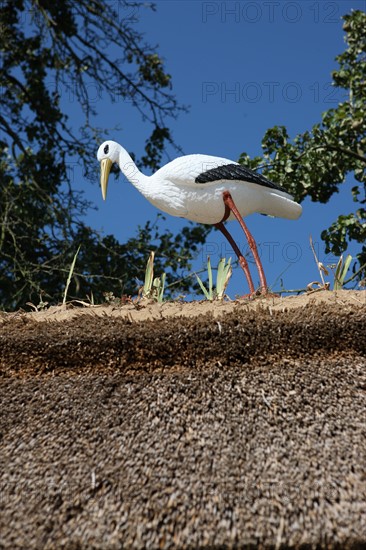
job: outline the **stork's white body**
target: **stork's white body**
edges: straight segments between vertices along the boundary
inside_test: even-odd
[[[104,143],[98,150],[98,161],[108,157],[112,162],[117,162],[121,170],[133,185],[157,208],[173,216],[182,217],[192,221],[207,224],[219,223],[225,217],[225,205],[222,198],[224,191],[229,191],[240,213],[244,217],[255,212],[290,219],[297,219],[301,214],[302,209],[300,205],[293,201],[292,196],[280,188],[269,187],[241,179],[233,180],[219,179],[202,183],[196,182],[198,177],[216,168],[239,165],[229,159],[199,154],[182,156],[168,163],[151,176],[146,176],[140,172],[126,151],[117,143],[110,141]],[[231,212],[227,219],[234,219]]]
[[[154,206],[174,216],[180,216],[196,222],[207,224],[214,224],[220,222],[225,214],[225,207],[222,197],[225,190],[229,191],[238,209],[243,217],[256,212],[273,216],[291,219],[297,219],[301,213],[302,208],[292,198],[288,193],[261,186],[255,183],[232,180],[228,181],[222,180],[200,184],[196,183],[195,178],[207,170],[230,164],[240,165],[224,158],[196,154],[184,156],[176,159],[164,166],[149,178],[150,182],[141,191]],[[228,219],[234,219],[232,212]]]

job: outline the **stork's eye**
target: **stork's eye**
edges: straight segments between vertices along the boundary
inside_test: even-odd
[[[104,154],[108,154],[109,150],[109,145],[107,144],[104,148]]]

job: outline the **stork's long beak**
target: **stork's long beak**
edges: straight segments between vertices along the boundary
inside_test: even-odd
[[[107,158],[101,160],[101,188],[103,200],[105,200],[106,199],[108,183],[108,179],[112,165],[113,164],[111,160]]]

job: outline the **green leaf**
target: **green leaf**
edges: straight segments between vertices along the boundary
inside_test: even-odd
[[[210,258],[208,255],[207,262],[208,279],[209,289],[209,294],[211,300],[213,296],[213,283],[212,268]]]
[[[151,251],[150,254],[146,267],[145,275],[145,279],[142,293],[144,297],[151,297],[152,286],[153,282],[154,264],[154,257],[155,255],[153,251]]]
[[[65,305],[66,304],[67,296],[68,289],[71,281],[75,266],[77,257],[79,253],[81,245],[79,245],[77,250],[75,254],[72,262],[70,268],[66,284],[63,299],[63,305]]]
[[[196,277],[201,289],[205,296],[207,300],[212,300],[212,295],[205,287],[202,281],[198,275],[196,273],[195,275]]]
[[[351,263],[353,259],[351,255],[347,255],[346,259],[343,265],[343,256],[341,256],[337,264],[334,279],[334,290],[338,290],[342,289],[344,282],[346,276]]]
[[[227,259],[223,258],[219,261],[217,274],[216,293],[219,300],[223,298],[229,281],[232,274],[231,259],[230,257],[226,265],[226,260]]]

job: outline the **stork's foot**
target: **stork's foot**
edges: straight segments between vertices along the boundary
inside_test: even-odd
[[[272,292],[267,288],[263,289],[264,288],[259,288],[254,292],[240,296],[240,299],[246,299],[253,300],[257,298],[276,298],[281,296],[277,294]]]

